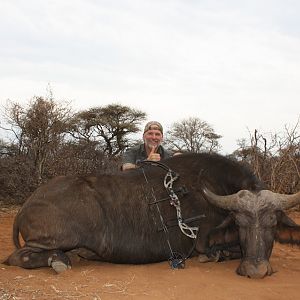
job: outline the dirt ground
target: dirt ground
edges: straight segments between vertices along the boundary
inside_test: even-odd
[[[171,270],[167,262],[145,265],[121,265],[82,260],[74,263],[72,269],[58,275],[50,268],[42,268],[34,270],[27,270],[16,267],[9,267],[0,263],[0,300],[9,299],[136,299],[182,299],[186,300],[193,299],[273,299],[300,299],[300,248],[276,244],[271,259],[271,263],[276,273],[269,277],[257,280],[246,278],[236,275],[235,271],[239,263],[239,260],[217,263],[199,264],[196,258],[187,260],[185,269],[177,270]],[[0,261],[4,260],[14,249],[11,239],[11,235],[13,219],[16,212],[2,209],[0,213]],[[300,225],[300,213],[292,212],[292,217]]]

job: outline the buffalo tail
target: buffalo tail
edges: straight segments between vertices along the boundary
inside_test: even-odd
[[[14,224],[13,225],[13,240],[14,244],[18,249],[22,247],[21,246],[19,238],[19,226],[17,221],[15,220]]]

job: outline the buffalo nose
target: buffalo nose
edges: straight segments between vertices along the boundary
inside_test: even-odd
[[[237,270],[237,273],[242,276],[246,276],[253,279],[259,279],[263,278],[268,275],[272,275],[273,271],[269,262],[267,261],[256,263],[249,261],[243,261]]]

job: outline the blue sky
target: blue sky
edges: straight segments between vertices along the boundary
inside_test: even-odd
[[[283,131],[285,125],[295,126],[300,114],[300,1],[278,0],[227,1],[175,0],[135,0],[114,1],[78,0],[68,1],[62,0],[36,1],[0,0],[0,105],[5,105],[7,98],[24,104],[34,96],[46,96],[49,83],[56,100],[71,100],[75,110],[113,103],[119,103],[147,112],[149,120],[155,119],[161,122],[166,129],[173,123],[189,117],[197,117],[209,123],[217,133],[222,135],[221,144],[225,154],[237,149],[237,139],[246,138],[256,129],[266,133]]]

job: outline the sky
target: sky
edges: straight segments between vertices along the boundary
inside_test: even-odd
[[[47,1],[29,0],[0,0],[0,106],[6,106],[7,99],[24,104],[35,96],[46,96],[50,86],[55,101],[71,101],[74,111],[115,103],[129,106],[147,113],[147,120],[159,120],[167,131],[173,123],[192,117],[196,117],[210,124],[216,133],[222,135],[220,142],[223,154],[228,154],[238,148],[237,141],[243,138],[248,139],[255,129],[265,134],[282,132],[286,126],[293,127],[300,118],[300,1],[296,0],[89,0],[51,0]]]

